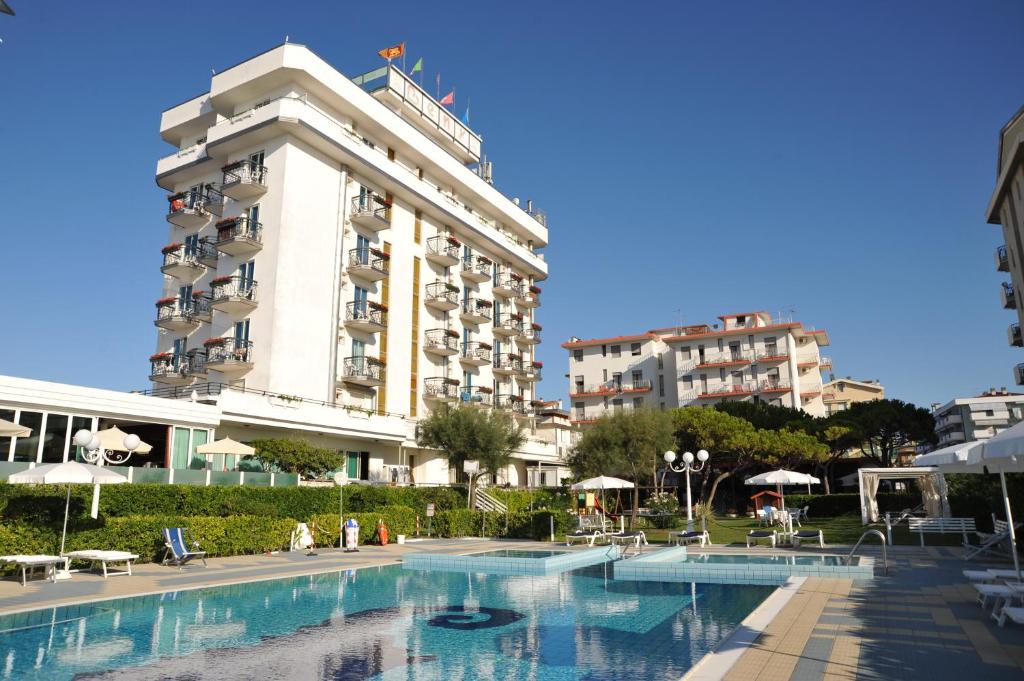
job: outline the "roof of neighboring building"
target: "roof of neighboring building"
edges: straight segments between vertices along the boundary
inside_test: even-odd
[[[884,387],[878,381],[870,380],[857,380],[849,378],[838,378],[829,381],[823,384],[823,388],[825,388],[842,383],[874,390],[884,390]]]
[[[658,340],[658,335],[649,332],[642,334],[602,338],[569,340],[560,346],[567,349],[572,349],[585,347],[609,343],[650,340]]]
[[[1016,393],[1001,395],[984,395],[973,397],[955,398],[940,406],[933,409],[933,413],[940,413],[958,406],[967,405],[974,403],[991,404],[997,404],[1003,402],[1024,403],[1024,394]]]
[[[718,329],[719,324],[711,325],[707,324],[681,325],[655,328],[641,334],[605,338],[585,339],[572,338],[560,346],[566,349],[573,349],[609,343],[651,340],[662,340],[666,342],[675,342],[686,341],[691,339],[766,332],[774,330],[792,329],[796,335],[805,335],[814,336],[819,345],[829,345],[830,341],[826,329],[806,329],[801,322],[783,322],[754,327],[742,327],[727,329]],[[761,311],[721,315],[717,318],[723,321],[741,316],[756,316],[770,319],[770,313]]]

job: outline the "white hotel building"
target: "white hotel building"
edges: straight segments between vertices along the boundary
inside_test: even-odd
[[[573,338],[561,346],[569,351],[569,389],[573,424],[589,424],[606,413],[631,408],[670,408],[695,405],[707,406],[722,401],[759,401],[803,410],[818,417],[826,414],[822,396],[822,372],[831,370],[831,360],[820,355],[820,348],[829,344],[826,331],[807,328],[797,321],[773,319],[766,311],[719,316],[720,323],[656,329],[637,335],[585,340]]]
[[[500,481],[525,485],[529,468],[557,465],[558,452],[538,425],[536,387],[542,368],[535,355],[541,332],[536,315],[547,267],[541,252],[549,235],[544,215],[494,189],[489,163],[482,163],[481,139],[399,70],[389,65],[350,80],[302,45],[286,43],[213,75],[207,91],[163,112],[159,134],[176,150],[157,162],[156,183],[168,192],[166,242],[161,254],[162,293],[155,305],[156,343],[150,362],[151,396],[220,405],[222,420],[215,435],[237,438],[301,436],[348,453],[350,476],[368,479],[399,477],[444,484],[454,475],[438,453],[415,448],[415,422],[437,404],[462,402],[481,408],[505,409],[519,418],[533,436]],[[181,467],[190,457],[172,433],[166,446],[168,467]]]

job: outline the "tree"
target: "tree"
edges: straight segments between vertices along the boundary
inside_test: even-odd
[[[921,442],[936,443],[937,439],[934,429],[934,418],[928,410],[900,400],[883,399],[854,403],[847,410],[835,416],[836,425],[848,424],[858,429],[863,438],[860,447],[862,453],[881,467],[892,467],[900,447]]]
[[[852,449],[859,446],[864,440],[859,428],[853,423],[839,421],[833,416],[815,419],[815,436],[829,449],[826,458],[817,465],[816,472],[821,477],[824,491],[826,495],[831,493],[831,476],[834,463]]]
[[[639,501],[639,486],[648,479],[657,487],[657,472],[664,453],[674,445],[672,421],[666,412],[646,409],[636,409],[601,417],[585,431],[569,456],[569,465],[575,475],[580,478],[601,475],[629,477],[634,483],[631,522],[631,528],[635,528]]]
[[[443,404],[418,424],[417,441],[419,446],[440,450],[445,454],[450,468],[462,472],[465,461],[477,461],[479,465],[478,471],[470,476],[470,505],[475,505],[475,484],[480,477],[489,474],[498,474],[510,464],[513,452],[522,447],[526,438],[514,417],[504,410],[484,410],[469,406],[450,407]]]
[[[757,429],[778,430],[785,428],[792,430],[801,430],[808,432],[813,429],[814,418],[804,411],[783,406],[773,405],[763,402],[723,401],[713,406],[717,410],[747,420]]]
[[[258,462],[265,471],[279,471],[298,474],[307,478],[319,477],[340,469],[345,464],[343,455],[334,450],[316,446],[306,440],[296,439],[256,439],[249,444],[255,448],[256,453],[246,459]]]

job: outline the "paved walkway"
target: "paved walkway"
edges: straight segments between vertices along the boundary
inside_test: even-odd
[[[944,681],[1024,679],[1024,629],[1010,624],[1001,630],[976,600],[976,593],[961,574],[965,566],[959,549],[927,547],[923,550],[895,546],[895,558],[890,554],[890,576],[878,576],[873,581],[809,578],[725,677],[726,681],[836,681],[906,679]]]

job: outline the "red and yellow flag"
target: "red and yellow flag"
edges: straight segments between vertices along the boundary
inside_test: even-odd
[[[390,60],[400,57],[404,54],[405,48],[405,43],[403,42],[396,45],[382,49],[378,53],[380,57]]]

